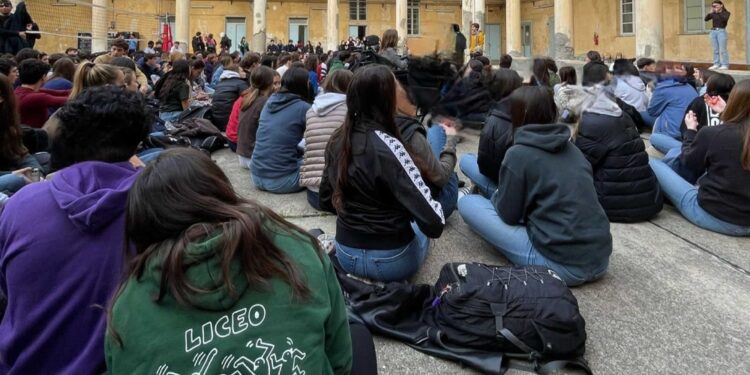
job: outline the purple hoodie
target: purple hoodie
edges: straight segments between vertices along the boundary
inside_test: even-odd
[[[128,192],[139,171],[128,163],[83,162],[59,171],[51,181],[28,185],[10,198],[0,216],[0,287],[8,297],[7,309],[0,326],[0,374],[100,374],[106,371],[103,350],[107,305],[122,276],[125,208]]]

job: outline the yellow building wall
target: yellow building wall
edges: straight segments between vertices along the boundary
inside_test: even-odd
[[[549,54],[550,38],[550,18],[554,16],[554,2],[551,0],[532,2],[523,2],[521,5],[521,23],[530,22],[532,31],[532,56],[545,56]],[[500,5],[489,5],[486,15],[486,24],[501,24],[501,53],[506,53],[507,48],[506,16],[505,7]]]

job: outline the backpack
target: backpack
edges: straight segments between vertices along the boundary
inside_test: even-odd
[[[533,370],[541,373],[571,365],[580,367],[590,373],[587,364],[582,360],[586,341],[585,322],[579,311],[577,301],[570,290],[554,271],[541,266],[493,266],[476,263],[451,263],[443,266],[435,286],[436,297],[431,305],[436,309],[433,317],[437,333],[430,335],[440,346],[482,349],[504,353],[506,357],[525,359],[533,364]]]

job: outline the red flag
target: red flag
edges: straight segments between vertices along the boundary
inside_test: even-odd
[[[172,34],[169,22],[168,23],[168,18],[165,17],[165,21],[162,27],[162,51],[167,52],[171,51],[173,41]]]

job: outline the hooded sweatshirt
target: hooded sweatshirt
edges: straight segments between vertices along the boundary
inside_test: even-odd
[[[277,178],[289,175],[299,170],[303,154],[298,150],[297,146],[303,138],[306,125],[306,115],[311,106],[298,95],[287,92],[281,92],[271,95],[261,113],[251,164],[252,174],[263,178]]]
[[[230,266],[231,278],[236,293],[231,294],[222,285],[221,256],[222,236],[214,234],[192,243],[186,249],[185,278],[190,285],[208,292],[191,296],[191,306],[179,305],[169,293],[156,303],[152,297],[158,293],[162,275],[161,268],[163,253],[157,253],[148,260],[142,278],[131,277],[114,303],[111,328],[120,336],[121,344],[108,335],[105,344],[108,372],[115,374],[348,374],[352,364],[352,348],[344,300],[336,275],[328,257],[319,255],[307,240],[278,228],[264,227],[274,244],[293,260],[311,293],[307,300],[294,301],[290,286],[278,279],[271,279],[267,291],[256,290],[249,285],[237,261]]]
[[[628,75],[617,76],[617,84],[615,90],[615,95],[626,103],[634,107],[637,111],[642,112],[646,111],[648,106],[648,96],[646,90],[646,86],[642,79],[638,76]]]
[[[591,166],[582,153],[569,141],[570,131],[566,125],[549,124],[545,125],[527,125],[518,129],[514,136],[514,145],[508,150],[501,166],[498,189],[492,198],[496,210],[504,223],[515,226],[524,225],[534,247],[547,258],[563,265],[576,266],[592,271],[598,269],[606,262],[612,250],[612,241],[609,222],[605,213],[598,201],[593,181]]]
[[[124,218],[128,192],[138,173],[129,163],[82,162],[61,170],[50,181],[31,184],[17,193],[6,205],[0,217],[0,288],[9,298],[6,312],[0,325],[0,374],[102,374],[105,370],[103,345],[106,317],[106,307],[121,278],[124,258],[123,248]]]
[[[658,117],[653,128],[653,132],[667,135],[678,140],[681,140],[680,126],[683,120],[686,110],[696,96],[697,92],[693,87],[684,82],[679,81],[672,78],[668,78],[659,82],[649,104],[648,112],[651,116]]]
[[[242,92],[248,88],[248,84],[246,80],[242,79],[238,73],[233,71],[224,71],[221,75],[221,81],[215,86],[215,90],[212,101],[212,121],[216,127],[223,131],[226,129],[233,106],[237,99],[241,96]]]
[[[338,93],[325,93],[317,96],[314,102],[306,115],[306,128],[304,133],[305,145],[304,159],[301,169],[301,176],[300,185],[314,191],[318,191],[325,166],[325,151],[328,141],[335,130],[341,127],[347,115],[346,95]]]

